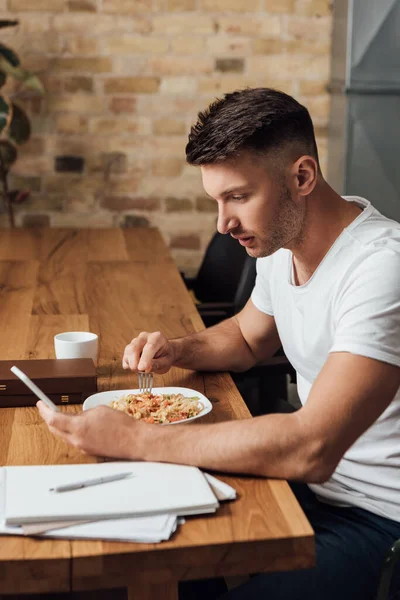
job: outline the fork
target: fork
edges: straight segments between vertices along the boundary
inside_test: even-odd
[[[137,373],[138,377],[138,381],[139,387],[141,393],[151,393],[153,385],[153,372],[147,373],[143,371],[138,371]]]

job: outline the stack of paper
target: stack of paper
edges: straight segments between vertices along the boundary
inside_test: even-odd
[[[168,539],[176,529],[179,516],[215,512],[219,505],[218,500],[235,498],[236,494],[233,488],[194,467],[160,463],[117,462],[85,465],[70,465],[7,467],[0,469],[0,533],[10,535],[40,535],[50,537],[74,539],[99,539],[155,543]],[[132,475],[125,479],[61,493],[56,493],[50,489],[58,486],[122,472],[131,471]]]

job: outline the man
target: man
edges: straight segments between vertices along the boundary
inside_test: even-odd
[[[237,239],[257,261],[257,281],[250,300],[239,314],[206,331],[170,341],[161,333],[142,333],[125,348],[123,367],[165,373],[172,365],[199,370],[245,370],[273,355],[281,344],[297,372],[299,394],[303,407],[295,413],[266,415],[249,420],[207,425],[177,426],[172,429],[137,423],[122,413],[101,407],[77,417],[52,414],[39,402],[40,411],[54,433],[87,453],[125,458],[186,463],[205,468],[283,478],[305,484],[292,486],[316,532],[317,566],[313,569],[291,573],[260,575],[228,594],[227,598],[301,600],[372,600],[375,596],[384,553],[400,534],[400,394],[400,225],[383,217],[368,201],[358,197],[342,198],[331,189],[321,174],[312,123],[308,111],[291,97],[271,89],[250,89],[229,94],[209,107],[192,127],[186,151],[188,162],[201,167],[204,189],[218,203],[218,230]]]

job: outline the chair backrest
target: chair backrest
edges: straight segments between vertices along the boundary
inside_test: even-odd
[[[201,265],[193,287],[193,291],[200,302],[234,302],[245,263],[248,256],[244,247],[240,245],[238,241],[234,239],[228,234],[224,235],[216,232],[210,242],[207,248]]]
[[[250,297],[251,294],[254,287],[256,276],[256,259],[247,255],[243,267],[242,272],[236,292],[234,299],[235,313],[239,312],[245,305]]]

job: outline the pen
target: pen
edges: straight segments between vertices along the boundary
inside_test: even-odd
[[[41,400],[42,400],[47,407],[56,412],[60,412],[60,409],[48,398],[46,394],[44,394],[28,376],[17,367],[13,366],[10,370],[19,378],[20,378],[27,387],[30,388],[33,393]]]
[[[87,487],[101,484],[114,481],[120,480],[132,475],[133,475],[131,471],[122,473],[86,480],[80,482],[58,486],[49,489],[49,491],[57,492],[57,493],[75,490]]]

